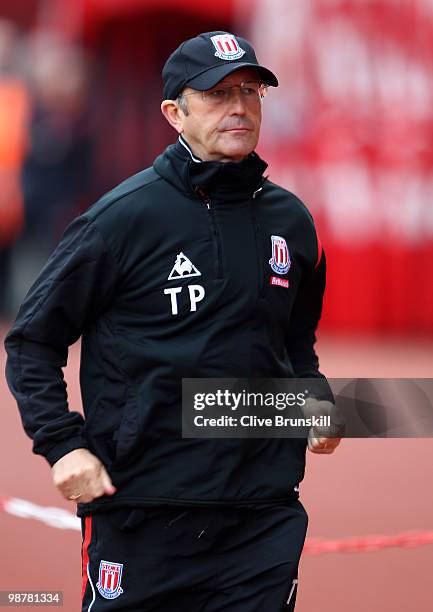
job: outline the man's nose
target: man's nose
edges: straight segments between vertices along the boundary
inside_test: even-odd
[[[245,114],[245,110],[246,104],[245,100],[241,92],[240,88],[236,87],[232,87],[230,91],[229,100],[228,102],[230,114],[238,114],[242,115]]]

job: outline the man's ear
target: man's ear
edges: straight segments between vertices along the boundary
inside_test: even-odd
[[[176,101],[172,100],[164,100],[161,104],[161,111],[164,116],[171,126],[180,134],[183,132],[183,125],[185,116],[179,107]]]

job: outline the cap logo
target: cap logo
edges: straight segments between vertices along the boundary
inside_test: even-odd
[[[239,45],[235,37],[231,34],[222,34],[220,35],[211,36],[211,40],[216,50],[215,55],[221,59],[226,60],[235,60],[240,58],[246,53]]]

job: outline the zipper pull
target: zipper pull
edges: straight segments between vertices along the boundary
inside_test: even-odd
[[[196,192],[206,205],[208,209],[210,209],[211,201],[209,197],[201,188],[197,186],[195,189]]]
[[[255,199],[259,193],[263,190],[263,186],[266,181],[268,178],[268,176],[264,177],[262,177],[260,185],[260,187],[253,192],[253,199]]]

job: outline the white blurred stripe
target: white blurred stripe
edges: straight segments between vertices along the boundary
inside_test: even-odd
[[[0,503],[6,513],[19,517],[29,519],[34,519],[40,521],[49,526],[59,529],[69,529],[79,531],[81,530],[81,522],[79,518],[70,512],[66,510],[54,507],[47,507],[38,505],[23,499],[10,497],[12,498],[1,498]]]

